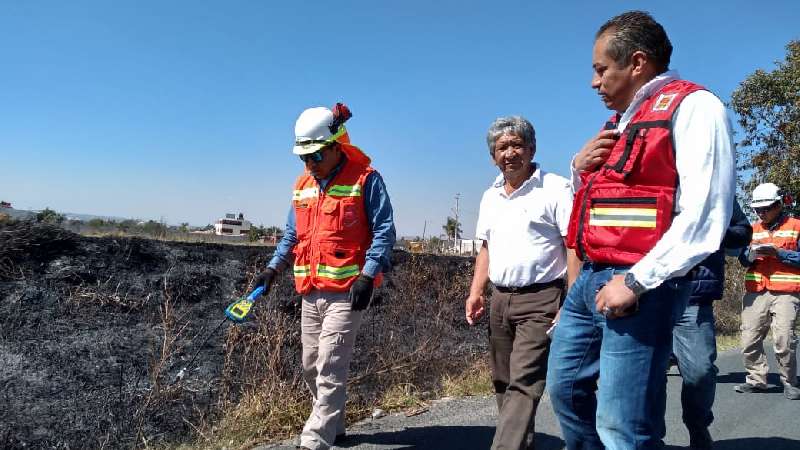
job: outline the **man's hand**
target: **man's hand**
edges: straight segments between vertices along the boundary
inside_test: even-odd
[[[602,130],[593,138],[588,141],[575,157],[573,161],[573,166],[580,171],[592,171],[607,160],[613,147],[616,143],[619,137],[619,132],[616,130]]]
[[[595,301],[596,311],[603,313],[607,319],[612,319],[626,316],[632,313],[635,309],[638,298],[624,283],[624,275],[614,275],[610,281],[598,291]]]
[[[474,325],[480,318],[484,312],[485,298],[482,294],[476,295],[471,294],[466,301],[466,319],[469,325]]]
[[[264,291],[269,291],[274,280],[276,274],[276,270],[268,267],[262,272],[254,279],[250,290],[251,292],[260,286],[264,287]]]
[[[356,280],[351,287],[349,295],[349,299],[351,304],[351,310],[356,311],[360,311],[366,309],[370,302],[372,296],[374,284],[373,282],[373,278],[362,273]]]
[[[777,248],[772,245],[763,245],[758,247],[755,251],[755,255],[758,257],[777,257]],[[753,251],[751,248],[751,254]]]

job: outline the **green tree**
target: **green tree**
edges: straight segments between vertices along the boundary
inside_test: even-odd
[[[56,212],[48,207],[45,208],[45,209],[36,214],[36,221],[41,222],[55,224],[61,224],[65,220],[65,216]]]
[[[251,225],[251,226],[248,232],[248,238],[250,242],[258,241],[266,235],[266,231],[263,225],[259,226]]]
[[[746,78],[732,95],[731,107],[738,115],[738,122],[744,132],[744,137],[738,144],[738,168],[749,175],[742,186],[748,195],[756,185],[763,182],[772,182],[796,196],[800,189],[800,41],[792,41],[786,46],[787,52],[785,61],[776,61],[776,67],[771,71],[758,70]],[[795,206],[795,213],[800,212]]]
[[[91,227],[96,229],[101,228],[106,225],[106,222],[101,218],[92,218],[87,222],[87,226]]]
[[[448,216],[446,223],[442,227],[448,239],[456,238],[460,238],[462,233],[461,226],[460,222],[457,222],[455,218]]]
[[[154,237],[162,237],[167,233],[167,228],[165,224],[160,222],[157,222],[153,220],[149,220],[141,226],[142,231],[147,234]]]
[[[188,233],[189,229],[189,223],[187,222],[182,222],[178,228],[178,231],[182,233]]]

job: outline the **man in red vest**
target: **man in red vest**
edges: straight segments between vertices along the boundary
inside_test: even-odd
[[[745,276],[746,293],[743,299],[741,344],[744,362],[747,373],[746,382],[735,386],[735,390],[741,393],[765,391],[769,367],[764,353],[763,342],[771,326],[773,334],[774,348],[786,399],[800,400],[800,389],[798,389],[796,352],[797,338],[794,331],[800,306],[800,253],[797,248],[800,235],[800,221],[784,212],[779,187],[772,183],[763,183],[753,190],[751,206],[761,220],[753,226],[752,242],[739,259],[748,270]]]
[[[306,109],[296,121],[294,153],[304,162],[305,170],[296,181],[284,235],[265,271],[256,278],[254,285],[269,289],[277,273],[292,264],[296,289],[302,296],[301,325],[303,376],[312,396],[312,411],[300,436],[299,449],[328,449],[345,434],[346,383],[356,335],[360,327],[364,310],[369,305],[374,287],[379,284],[383,273],[389,270],[391,251],[396,241],[392,207],[382,178],[370,165],[371,159],[357,147],[351,145],[344,124],[352,115],[346,106],[338,103],[332,110],[322,107]]]
[[[555,328],[548,366],[547,386],[568,449],[663,449],[666,384],[665,374],[672,345],[672,327],[687,306],[690,284],[685,274],[718,248],[730,221],[735,187],[735,160],[728,117],[723,102],[699,85],[679,78],[669,67],[672,46],[663,27],[647,13],[633,10],[610,19],[596,33],[593,51],[593,75],[591,84],[607,107],[615,112],[604,128],[573,159],[573,183],[576,193],[566,242],[585,262],[561,309],[559,325]],[[708,436],[690,436],[691,447],[710,448]]]

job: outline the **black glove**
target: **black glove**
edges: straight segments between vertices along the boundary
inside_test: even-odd
[[[254,279],[253,284],[250,290],[251,292],[259,286],[263,286],[265,291],[269,291],[274,280],[276,274],[276,270],[268,267],[262,272]]]
[[[360,311],[365,309],[369,305],[373,291],[373,278],[363,274],[361,274],[351,287],[349,295],[349,299],[351,304],[351,309],[354,311]]]

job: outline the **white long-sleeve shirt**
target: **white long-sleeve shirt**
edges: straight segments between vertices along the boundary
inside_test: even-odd
[[[677,170],[679,179],[675,205],[676,215],[670,227],[656,244],[630,271],[645,288],[652,289],[671,278],[684,275],[707,256],[717,250],[730,221],[735,190],[735,153],[730,124],[724,105],[717,97],[707,91],[697,91],[686,96],[679,106],[674,116],[673,129]],[[670,81],[679,79],[676,71],[669,71],[658,76],[640,88],[629,106],[620,119],[618,129],[623,132],[643,101]],[[571,165],[573,189],[577,191],[581,183],[579,172]]]

